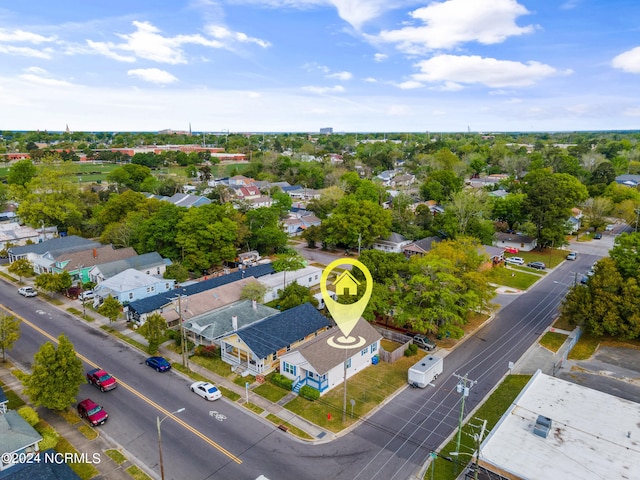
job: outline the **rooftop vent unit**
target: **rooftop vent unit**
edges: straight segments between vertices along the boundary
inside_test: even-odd
[[[552,421],[550,418],[540,415],[539,415],[536,421],[533,431],[534,434],[539,436],[543,438],[547,438],[552,426]]]

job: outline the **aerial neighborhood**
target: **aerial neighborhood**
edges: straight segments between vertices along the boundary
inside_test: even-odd
[[[422,424],[409,434],[416,449],[407,454],[415,463],[398,467],[422,472],[465,467],[488,478],[543,478],[532,476],[538,456],[546,458],[546,478],[563,478],[568,466],[561,459],[570,454],[587,471],[607,470],[588,453],[596,447],[639,476],[640,454],[630,445],[640,435],[637,396],[572,380],[566,367],[585,359],[574,359],[570,351],[591,348],[587,359],[615,343],[630,358],[617,365],[628,370],[610,377],[622,377],[640,369],[628,352],[640,340],[640,138],[635,133],[577,132],[555,134],[198,134],[191,132],[158,133],[2,132],[2,211],[0,221],[3,290],[11,301],[0,320],[0,338],[23,321],[12,341],[0,343],[4,355],[30,369],[20,374],[26,403],[55,412],[73,408],[86,426],[109,431],[113,423],[124,429],[118,400],[124,394],[122,384],[137,385],[136,375],[150,376],[149,368],[120,370],[120,362],[139,357],[137,363],[157,371],[152,376],[180,401],[157,412],[159,463],[141,451],[141,461],[151,474],[164,478],[167,458],[176,458],[179,446],[164,444],[168,457],[162,457],[160,422],[183,415],[186,423],[198,396],[215,403],[210,417],[231,430],[231,402],[246,408],[237,429],[245,434],[267,428],[321,450],[375,424],[381,435],[398,435],[400,423],[386,424],[377,415],[400,416],[401,404],[410,408]],[[1,471],[26,468],[17,459],[55,447],[0,399]],[[322,291],[325,287],[333,300],[346,306],[365,295],[365,267],[374,285],[344,348],[335,348],[340,315],[327,308]],[[480,430],[461,420],[489,399],[492,388],[515,388],[497,416]],[[19,336],[46,316],[50,325],[64,326],[34,353],[23,352]],[[88,330],[119,343],[126,350],[121,360],[101,351],[111,340],[95,343],[95,360],[75,348]],[[237,445],[211,434],[216,450],[240,465]],[[323,271],[333,260],[356,260],[359,264],[331,272],[324,286]],[[64,363],[68,372],[51,395],[51,369]],[[531,457],[513,463],[517,443],[527,445]],[[437,403],[448,405],[449,423],[436,421]],[[184,383],[195,394],[185,399],[172,386]],[[604,401],[612,408],[607,414],[617,419],[609,422],[597,412]],[[563,445],[560,436],[576,437],[583,447]],[[539,346],[545,360],[522,360]],[[158,395],[140,383],[141,396]],[[336,468],[336,478],[348,478],[351,474]],[[623,415],[632,420],[625,427],[617,420]],[[11,437],[19,429],[23,445]],[[601,438],[617,438],[605,447]]]

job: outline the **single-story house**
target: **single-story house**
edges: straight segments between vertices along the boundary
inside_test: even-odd
[[[516,248],[522,251],[530,251],[537,247],[537,239],[524,235],[499,232],[495,234],[494,246],[505,248]]]
[[[175,280],[171,279],[163,279],[143,273],[134,269],[128,269],[102,282],[94,288],[95,296],[99,301],[111,296],[116,299],[122,304],[127,304],[133,301],[168,292],[173,291],[175,287]]]
[[[168,265],[172,263],[170,259],[163,259],[161,255],[157,252],[150,252],[145,254],[135,256],[106,263],[96,265],[90,269],[89,274],[90,281],[97,284],[126,270],[132,268],[148,275],[163,277]]]
[[[203,314],[183,322],[183,329],[186,331],[187,337],[197,345],[206,345],[219,344],[220,338],[230,334],[239,329],[271,316],[279,313],[278,309],[274,309],[250,300],[242,300],[234,303]]]
[[[36,243],[43,242],[49,239],[56,237],[58,233],[57,226],[47,227],[36,229],[25,225],[21,225],[15,221],[5,223],[0,223],[0,249],[4,249],[10,245],[15,246],[20,245],[24,245],[29,241]]]
[[[278,291],[295,282],[304,287],[311,288],[319,285],[322,269],[312,266],[308,266],[301,269],[293,271],[283,271],[259,277],[258,281],[267,288],[264,299],[265,303],[275,300],[279,295]]]
[[[413,242],[409,239],[408,239],[402,235],[394,232],[385,238],[379,238],[373,242],[372,248],[378,250],[390,253],[401,253],[406,246]]]
[[[484,269],[490,268],[496,265],[502,264],[504,261],[504,257],[505,249],[501,247],[482,245],[478,250],[480,254],[486,255],[490,260],[480,267]]]
[[[616,183],[627,186],[632,187],[637,187],[640,183],[640,175],[628,174],[624,174],[616,177],[615,178]]]
[[[572,214],[567,221],[567,233],[572,234],[576,232],[581,228],[582,224],[583,213],[580,209],[576,208],[571,209]]]
[[[101,247],[100,243],[81,237],[73,235],[55,238],[41,242],[27,245],[10,247],[7,251],[11,263],[18,259],[25,258],[33,264],[38,259],[47,254],[54,258],[64,253],[70,253],[83,250]]]
[[[10,410],[0,415],[0,455],[2,459],[0,462],[0,472],[24,462],[13,463],[11,460],[16,455],[39,452],[39,447],[38,443],[42,440],[42,436],[25,420],[16,411]]]
[[[204,292],[212,292],[211,297],[215,299],[213,291],[219,287],[230,284],[243,279],[258,278],[265,275],[271,275],[274,271],[271,264],[264,264],[245,268],[222,276],[214,277],[201,281],[187,285],[181,286],[178,293],[178,289],[131,302],[125,308],[125,314],[128,321],[134,322],[140,325],[144,324],[148,315],[155,313],[163,314],[165,309],[175,309],[176,298],[180,292],[180,298],[189,297]],[[223,304],[217,304],[212,309],[225,305]],[[241,291],[237,288],[238,296]]]
[[[280,365],[279,358],[292,350],[309,341],[330,327],[330,322],[309,302],[274,315],[240,329],[220,339],[221,359],[234,367],[239,367],[253,375],[266,374],[272,371]]]
[[[345,378],[349,378],[370,365],[374,362],[373,358],[377,356],[380,348],[381,334],[361,317],[349,335],[363,341],[357,347],[348,349],[337,348],[330,345],[327,341],[334,336],[342,336],[342,332],[337,328],[333,328],[322,333],[310,341],[301,345],[290,352],[280,357],[280,373],[294,381],[293,390],[297,392],[302,386],[307,385],[317,390],[322,394],[343,383]]]
[[[423,256],[433,248],[434,244],[443,241],[440,237],[435,236],[431,236],[413,242],[403,247],[402,252],[408,258],[415,255]]]
[[[209,198],[201,196],[182,193],[177,193],[165,200],[177,206],[188,207],[196,207],[207,204],[211,204],[211,200]]]

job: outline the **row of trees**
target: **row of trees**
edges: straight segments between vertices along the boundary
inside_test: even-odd
[[[595,266],[594,273],[584,285],[579,284],[572,287],[561,306],[561,318],[575,325],[582,325],[587,332],[597,337],[607,335],[628,340],[640,339],[640,233],[618,235],[609,256],[599,260]]]

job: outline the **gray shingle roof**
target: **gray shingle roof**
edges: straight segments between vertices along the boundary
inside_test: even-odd
[[[219,286],[234,282],[250,276],[257,278],[266,275],[272,274],[274,271],[271,264],[264,264],[251,267],[218,277],[213,278],[186,286],[180,288],[180,293],[187,296],[216,288]],[[178,293],[177,289],[170,292],[166,292],[143,299],[132,302],[128,305],[128,309],[141,315],[155,311],[170,303]]]
[[[260,321],[238,330],[237,333],[258,358],[265,358],[269,355],[296,342],[321,329],[330,326],[329,320],[325,317],[310,303],[305,303]]]
[[[327,343],[327,339],[332,336],[336,335],[340,337],[342,334],[339,329],[335,328],[321,334],[314,339],[296,349],[309,363],[319,375],[323,375],[327,373],[332,369],[354,355],[371,345],[382,338],[381,334],[361,317],[350,334],[351,337],[361,337],[365,340],[364,344],[356,348],[346,349],[340,349],[332,347]]]
[[[100,270],[100,273],[107,279],[130,268],[142,271],[142,270],[164,264],[166,262],[158,252],[151,252],[148,253],[128,258],[100,264],[95,266]]]
[[[31,445],[41,440],[41,435],[32,427],[15,411],[11,410],[0,416],[0,453],[7,453],[14,452]]]
[[[60,254],[67,252],[74,252],[90,248],[96,248],[102,246],[99,242],[96,242],[74,235],[56,238],[39,243],[28,245],[12,247],[9,250],[10,253],[17,256],[32,253],[40,255],[50,252],[54,258]]]
[[[82,480],[71,468],[68,463],[51,461],[45,462],[44,459],[45,452],[52,456],[57,453],[54,449],[50,449],[40,453],[41,463],[24,463],[15,465],[1,472],[0,473],[0,479],[21,480]]]

